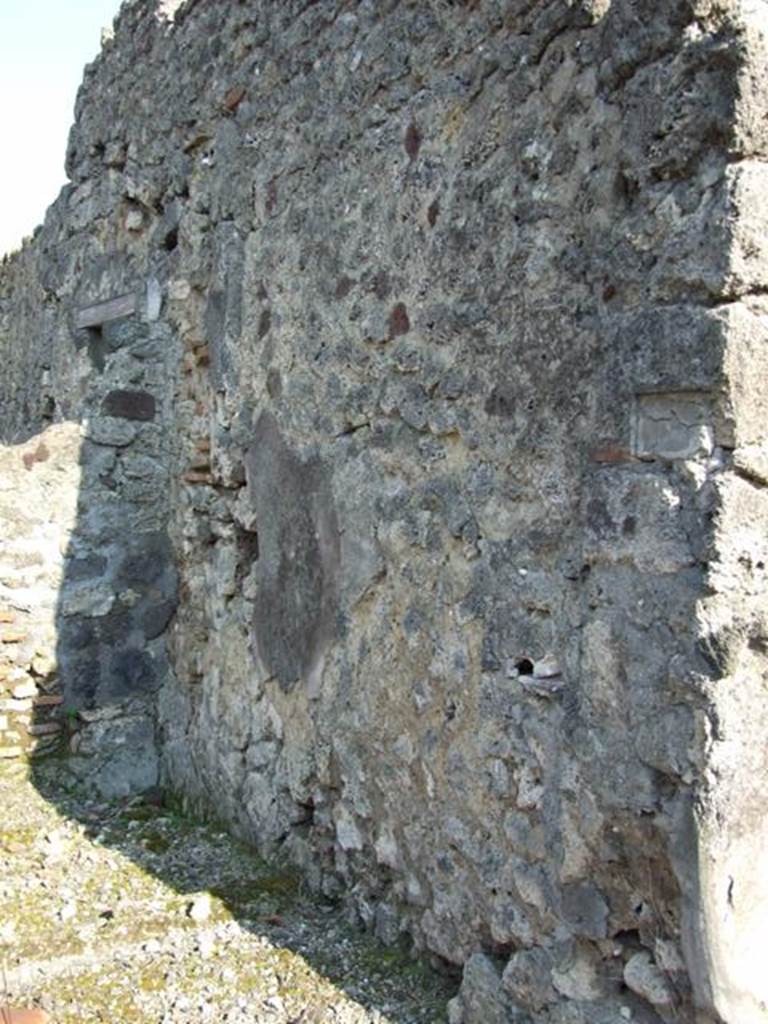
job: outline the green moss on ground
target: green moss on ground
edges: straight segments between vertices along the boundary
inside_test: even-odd
[[[83,1020],[124,1024],[162,1018],[168,1007],[173,1007],[173,1021],[199,1019],[198,1002],[214,1005],[217,1016],[276,996],[283,1000],[287,1019],[297,1019],[307,1007],[320,1018],[329,1008],[345,1006],[345,1019],[363,1024],[371,1007],[381,1011],[380,1021],[395,1024],[430,1024],[445,1020],[445,1003],[456,987],[401,948],[387,948],[346,924],[340,910],[318,905],[307,896],[298,873],[264,861],[243,844],[224,835],[219,826],[183,816],[176,805],[93,801],[68,782],[57,788],[56,769],[41,771],[38,790],[27,773],[0,768],[0,796],[5,812],[0,838],[5,884],[0,887],[0,960],[5,959],[10,977],[28,967],[31,979],[9,992],[20,1000],[46,1002],[57,1024],[78,1024]],[[196,897],[209,893],[209,908],[201,921],[188,913]],[[188,1012],[182,1000],[192,999]]]

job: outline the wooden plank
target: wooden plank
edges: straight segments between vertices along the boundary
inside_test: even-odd
[[[77,329],[99,326],[105,323],[133,315],[136,311],[137,304],[135,292],[80,309],[77,313],[75,323]]]

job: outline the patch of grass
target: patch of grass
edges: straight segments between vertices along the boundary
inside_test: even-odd
[[[127,807],[120,812],[120,818],[125,821],[132,821],[145,822],[154,820],[163,813],[163,809],[157,806],[148,804],[138,804],[138,805]]]
[[[171,839],[159,832],[151,831],[149,832],[143,832],[141,836],[141,844],[144,849],[151,853],[161,855],[167,852],[171,846]]]
[[[227,903],[234,913],[243,913],[256,904],[263,904],[267,902],[282,909],[291,909],[299,895],[300,877],[292,872],[283,872],[262,875],[253,878],[236,880],[216,886],[210,890],[212,894]]]

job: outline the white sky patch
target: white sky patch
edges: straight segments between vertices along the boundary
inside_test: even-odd
[[[120,5],[118,0],[0,0],[0,137],[3,143],[0,158],[0,255],[19,247],[23,237],[31,235],[66,180],[64,166],[67,138],[73,119],[74,102],[85,65],[99,52],[101,28],[110,24]]]

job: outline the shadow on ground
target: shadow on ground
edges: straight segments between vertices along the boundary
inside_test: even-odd
[[[118,1022],[269,1021],[279,1024],[321,1024],[325,1022],[410,1024],[444,1021],[446,1004],[456,985],[401,949],[386,948],[348,924],[340,907],[312,899],[294,872],[265,862],[216,826],[190,820],[154,790],[138,797],[107,801],[92,799],[68,779],[65,762],[49,757],[36,763],[30,774],[3,777],[5,818],[0,840],[7,870],[0,915],[5,929],[7,988],[11,1000],[46,1006],[56,1024],[85,1020]]]
[[[441,1021],[457,985],[402,949],[384,947],[348,924],[341,907],[317,901],[288,867],[266,863],[218,826],[192,820],[158,789],[139,785],[157,774],[153,742],[141,746],[162,668],[165,626],[176,583],[166,541],[152,522],[137,523],[145,503],[150,520],[156,507],[142,498],[108,505],[112,487],[120,461],[113,446],[86,442],[79,453],[80,429],[74,424],[58,424],[18,445],[3,448],[0,512],[6,528],[0,564],[2,627],[0,693],[9,721],[0,742],[0,857],[0,966],[5,966],[6,1001],[48,1008],[55,1024],[88,1022],[182,1024],[206,1020],[284,1024],[414,1024]],[[107,730],[127,709],[138,709],[138,737],[121,725],[115,732],[111,765],[124,749],[141,797],[94,798],[87,789],[89,757],[68,755],[78,726]],[[113,597],[134,590],[130,608]],[[145,427],[147,448],[157,442],[157,432]],[[146,649],[152,650],[156,674],[147,671]],[[112,541],[101,543],[99,531],[107,532]],[[100,601],[113,600],[106,614]]]

